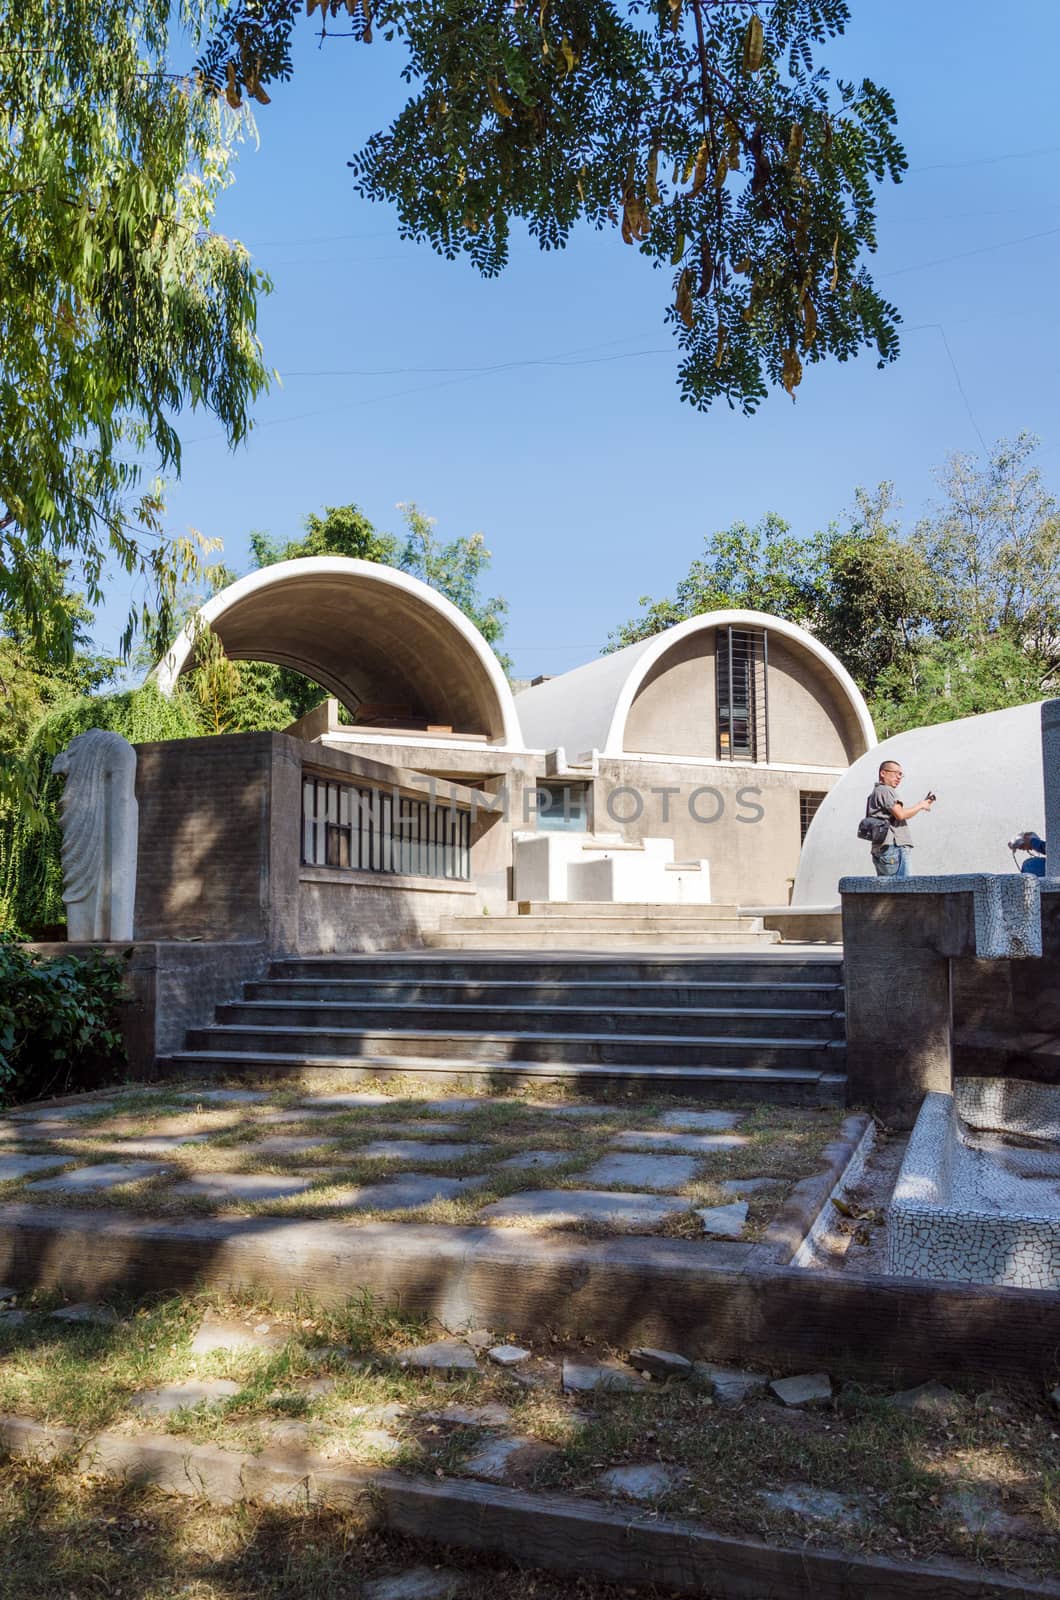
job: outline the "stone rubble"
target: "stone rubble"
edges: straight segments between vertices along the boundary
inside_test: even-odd
[[[530,1358],[532,1352],[519,1346],[502,1344],[492,1346],[487,1352],[489,1359],[498,1365],[507,1368],[517,1365]]]
[[[562,1373],[562,1386],[564,1391],[570,1393],[586,1393],[601,1389],[611,1389],[625,1391],[643,1390],[648,1388],[648,1382],[618,1364],[595,1364],[574,1362],[564,1359]]]
[[[474,1352],[463,1342],[443,1340],[420,1346],[407,1348],[398,1353],[399,1366],[440,1372],[446,1375],[481,1373]]]
[[[654,1378],[664,1379],[673,1377],[684,1379],[692,1374],[692,1363],[686,1358],[676,1353],[650,1348],[638,1348],[631,1351],[629,1358],[629,1364],[638,1371]]]
[[[769,1389],[785,1406],[795,1408],[831,1403],[833,1393],[831,1381],[826,1373],[814,1373],[781,1378],[770,1383]]]
[[[737,1239],[741,1238],[747,1219],[749,1208],[747,1202],[743,1201],[720,1206],[698,1209],[696,1213],[702,1221],[704,1232],[714,1237]]]
[[[714,1399],[723,1406],[735,1406],[765,1394],[769,1380],[766,1375],[728,1367],[709,1362],[699,1361],[693,1363],[692,1374],[694,1379],[708,1387]]]

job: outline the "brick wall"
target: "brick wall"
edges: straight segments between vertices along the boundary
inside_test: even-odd
[[[135,932],[136,939],[198,939],[269,938],[268,858],[273,734],[245,734],[138,745],[137,796],[140,810]]]

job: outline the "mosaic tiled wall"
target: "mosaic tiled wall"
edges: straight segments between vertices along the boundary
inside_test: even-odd
[[[896,1275],[987,1283],[1028,1288],[1060,1289],[1060,1087],[1000,1079],[957,1079],[953,1095],[933,1093],[926,1096],[911,1137],[887,1215],[888,1270]]]

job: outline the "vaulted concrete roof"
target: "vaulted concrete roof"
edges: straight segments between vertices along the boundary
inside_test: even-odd
[[[289,667],[321,684],[353,712],[366,703],[407,708],[412,718],[453,727],[454,733],[486,735],[492,742],[522,748],[522,739],[511,690],[499,661],[478,630],[454,604],[419,580],[385,565],[329,555],[272,564],[237,581],[212,598],[198,614],[219,638],[230,658],[259,660]],[[154,674],[162,693],[171,693],[181,675],[195,666],[195,625],[190,621]]]
[[[515,697],[522,730],[529,747],[550,749],[562,746],[571,760],[594,749],[607,756],[623,755],[626,723],[633,701],[652,669],[689,636],[724,626],[768,630],[812,658],[827,671],[840,698],[850,707],[865,748],[873,746],[876,737],[870,713],[856,684],[836,657],[805,630],[784,619],[751,610],[730,609],[705,613],[531,688]]]

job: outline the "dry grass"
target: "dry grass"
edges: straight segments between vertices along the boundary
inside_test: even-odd
[[[544,1096],[540,1087],[520,1095],[476,1096],[473,1107],[451,1111],[433,1108],[432,1102],[465,1097],[394,1079],[358,1086],[358,1092],[385,1094],[385,1104],[342,1107],[324,1119],[305,1103],[306,1095],[293,1086],[267,1085],[267,1099],[260,1105],[212,1106],[191,1084],[116,1093],[71,1128],[35,1133],[26,1148],[56,1156],[56,1170],[115,1160],[158,1160],[163,1170],[155,1177],[90,1193],[32,1192],[19,1179],[0,1184],[0,1200],[18,1199],[51,1206],[116,1207],[156,1216],[281,1216],[293,1218],[340,1218],[352,1224],[376,1220],[463,1225],[475,1223],[483,1206],[533,1187],[583,1188],[585,1171],[610,1149],[615,1133],[653,1127],[663,1109],[705,1110],[704,1104],[668,1099],[631,1103],[628,1097],[602,1104],[598,1114],[564,1120],[554,1114],[573,1102]],[[821,1149],[835,1133],[842,1113],[834,1108],[730,1107],[748,1112],[739,1131],[748,1144],[703,1155],[684,1193],[691,1205],[715,1205],[732,1198],[719,1187],[724,1180],[754,1175],[776,1177],[782,1186],[751,1197],[747,1238],[757,1238],[783,1201],[788,1187],[816,1168]],[[462,1195],[395,1212],[364,1206],[351,1211],[347,1192],[414,1170],[483,1181]],[[235,1172],[306,1177],[311,1186],[301,1194],[258,1202],[174,1195],[172,1185],[196,1176]],[[533,1148],[565,1156],[561,1166],[535,1171],[503,1169],[504,1160]],[[406,1139],[425,1148],[400,1160],[365,1156],[364,1148],[379,1137]],[[129,1148],[140,1139],[158,1135],[189,1139],[204,1133],[209,1140],[154,1155]],[[438,1162],[429,1148],[434,1141],[480,1144],[482,1149],[458,1160]],[[262,1140],[277,1136],[313,1138],[314,1148],[287,1154],[257,1148]],[[639,1231],[700,1237],[698,1219],[687,1217]],[[570,1231],[604,1237],[623,1229],[576,1223]],[[451,1124],[453,1132],[433,1134],[430,1122]],[[402,1132],[382,1132],[380,1124],[400,1124]],[[314,1081],[321,1094],[329,1085]]]
[[[4,1600],[253,1600],[359,1600],[367,1581],[414,1566],[443,1566],[460,1570],[460,1600],[591,1600],[617,1600],[627,1592],[608,1584],[520,1571],[474,1555],[425,1546],[373,1531],[365,1517],[339,1512],[237,1506],[220,1508],[83,1475],[63,1465],[9,1464],[0,1471],[0,1554]]]
[[[787,1411],[767,1397],[734,1410],[720,1407],[697,1382],[654,1384],[644,1393],[566,1396],[559,1383],[565,1354],[582,1361],[621,1358],[622,1352],[537,1339],[529,1362],[510,1373],[481,1358],[481,1372],[452,1381],[400,1365],[406,1346],[441,1336],[440,1330],[363,1296],[332,1312],[303,1302],[279,1310],[258,1298],[186,1297],[121,1304],[122,1321],[113,1327],[63,1324],[47,1318],[48,1299],[27,1301],[33,1315],[19,1327],[0,1325],[0,1409],[75,1428],[81,1437],[100,1430],[163,1431],[244,1451],[293,1446],[335,1461],[377,1462],[431,1476],[455,1473],[488,1433],[437,1417],[445,1407],[500,1402],[510,1412],[506,1430],[554,1446],[554,1453],[534,1472],[531,1487],[599,1496],[599,1476],[608,1467],[657,1461],[675,1470],[674,1484],[654,1509],[724,1531],[866,1549],[919,1558],[940,1554],[969,1557],[1005,1570],[1054,1571],[1060,1562],[1060,1422],[1044,1395],[1015,1388],[959,1393],[945,1416],[908,1414],[891,1407],[882,1391],[844,1385],[834,1405],[819,1412]],[[854,1528],[771,1511],[758,1498],[760,1489],[794,1483],[858,1497],[864,1520]],[[240,1384],[232,1398],[158,1419],[142,1420],[131,1403],[135,1391],[191,1377],[226,1377]],[[253,1326],[264,1320],[287,1337],[281,1348],[189,1354],[189,1340],[207,1308]],[[988,1490],[1003,1508],[1033,1519],[1026,1538],[965,1534],[948,1496],[956,1489]]]

